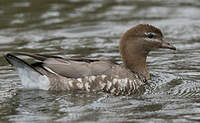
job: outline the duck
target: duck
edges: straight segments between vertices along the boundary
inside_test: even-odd
[[[146,60],[149,52],[159,49],[167,49],[176,50],[176,47],[172,45],[167,41],[165,39],[160,29],[152,25],[148,24],[138,24],[125,32],[122,36],[120,40],[119,45],[120,54],[122,59],[123,65],[107,60],[101,60],[70,58],[65,58],[56,56],[40,54],[27,53],[21,52],[13,53],[9,53],[5,54],[5,58],[16,70],[18,74],[23,86],[28,89],[39,89],[51,91],[75,91],[98,92],[98,91],[115,95],[131,95],[142,86],[150,79],[150,75],[147,69],[147,65]],[[38,61],[31,64],[18,57],[17,55],[22,55],[30,57]]]

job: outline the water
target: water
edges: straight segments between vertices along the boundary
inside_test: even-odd
[[[110,1],[106,0],[87,0],[83,1],[79,0],[69,0],[57,1],[45,0],[41,1],[33,0],[20,0],[16,1],[10,0],[1,0],[0,3],[0,121],[7,123],[13,122],[20,123],[35,122],[39,123],[68,122],[126,122],[130,121],[135,122],[196,122],[200,121],[200,28],[200,0],[170,0],[166,1],[154,0],[133,0],[135,1],[121,0]],[[144,94],[139,96],[113,96],[103,93],[77,93],[67,92],[59,93],[37,90],[26,90],[22,87],[19,79],[15,71],[8,64],[3,57],[4,54],[10,52],[25,52],[40,53],[52,55],[59,55],[65,57],[77,57],[105,59],[114,59],[121,63],[121,59],[118,50],[118,41],[123,32],[139,23],[148,23],[160,27],[166,38],[172,42],[176,46],[178,50],[174,52],[166,50],[152,52],[148,58],[148,67],[152,77]],[[24,57],[26,60],[31,61],[30,58]]]

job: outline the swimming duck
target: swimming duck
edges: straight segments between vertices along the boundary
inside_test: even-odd
[[[10,64],[13,65],[18,73],[23,85],[25,88],[34,89],[52,90],[59,91],[73,91],[80,90],[89,92],[100,91],[110,93],[116,95],[130,95],[141,86],[145,84],[146,80],[150,78],[146,65],[146,59],[149,52],[160,48],[164,48],[169,49],[176,50],[176,48],[164,40],[162,32],[157,28],[149,24],[139,24],[125,32],[121,38],[120,43],[120,52],[123,62],[123,66],[112,62],[107,60],[76,59],[66,59],[61,57],[45,55],[38,54],[24,53],[10,53],[5,55],[5,57]],[[40,61],[30,64],[19,58],[15,55],[23,55],[28,56]]]

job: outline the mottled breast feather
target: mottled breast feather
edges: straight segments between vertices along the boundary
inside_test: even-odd
[[[112,65],[112,66],[109,71],[109,74],[94,75],[77,78],[69,78],[56,74],[52,73],[40,68],[38,70],[44,74],[47,75],[51,83],[50,89],[48,90],[54,90],[58,91],[69,90],[69,91],[78,90],[86,91],[88,92],[101,91],[110,93],[114,95],[130,95],[134,93],[140,86],[144,84],[144,82],[139,75],[133,73],[127,69],[122,67],[118,65]]]

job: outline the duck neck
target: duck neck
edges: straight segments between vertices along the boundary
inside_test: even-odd
[[[127,60],[127,63],[124,65],[133,72],[139,73],[139,74],[143,75],[146,79],[150,79],[150,76],[147,69],[146,61],[146,57],[144,57],[134,56],[134,60]]]
[[[133,52],[129,53],[129,52],[124,53],[126,52],[121,52],[122,57],[124,65],[125,65],[125,67],[133,72],[137,73],[141,75],[147,79],[150,79],[150,76],[147,70],[146,60],[147,56],[148,53],[140,53],[131,51]]]

